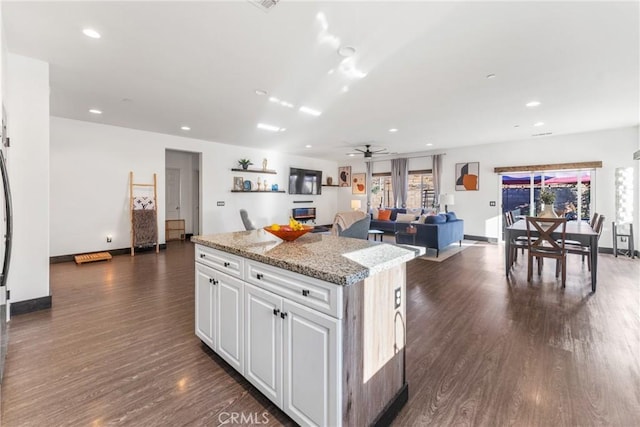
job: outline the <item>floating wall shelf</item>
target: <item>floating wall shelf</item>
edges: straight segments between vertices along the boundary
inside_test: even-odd
[[[250,169],[234,168],[230,169],[235,172],[248,172],[253,173],[272,174],[276,174],[278,173],[274,170]]]
[[[261,193],[265,194],[274,193],[285,193],[287,192],[283,190],[273,191],[263,191],[253,190],[249,191],[239,190],[231,190],[231,192],[236,193]]]

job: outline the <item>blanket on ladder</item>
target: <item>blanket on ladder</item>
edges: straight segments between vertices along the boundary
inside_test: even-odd
[[[151,210],[135,209],[132,211],[133,219],[134,246],[145,246],[155,244],[157,241],[157,225],[156,210]]]

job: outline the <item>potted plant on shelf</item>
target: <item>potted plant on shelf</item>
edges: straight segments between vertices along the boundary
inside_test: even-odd
[[[543,205],[543,209],[538,216],[539,217],[555,218],[557,216],[554,210],[554,202],[556,198],[556,193],[547,188],[542,190],[540,194],[540,200]]]
[[[241,159],[239,160],[238,161],[239,165],[241,165],[242,169],[248,169],[248,166],[254,164],[248,159]]]

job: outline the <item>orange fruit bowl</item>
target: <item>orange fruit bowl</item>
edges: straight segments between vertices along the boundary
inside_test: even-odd
[[[283,240],[288,241],[293,241],[312,230],[315,227],[304,225],[302,230],[293,230],[287,225],[281,225],[279,229],[275,230],[271,229],[271,226],[264,227],[263,229],[268,232]]]

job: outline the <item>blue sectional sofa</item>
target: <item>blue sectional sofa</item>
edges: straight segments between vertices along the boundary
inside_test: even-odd
[[[428,249],[435,249],[437,257],[440,250],[456,242],[461,243],[464,237],[464,221],[456,218],[455,213],[451,212],[449,213],[430,216],[426,217],[426,223],[422,224],[397,223],[395,226],[396,232],[405,230],[409,225],[413,225],[417,230],[417,232],[414,243],[413,236],[402,233],[396,235],[396,243],[403,244],[423,246]]]
[[[389,233],[394,233],[399,230],[397,230],[397,225],[400,230],[404,230],[408,223],[404,222],[397,223],[396,221],[398,213],[407,213],[407,209],[401,208],[390,208],[391,212],[390,220],[384,221],[372,218],[370,225],[370,229],[378,230]],[[425,213],[422,209],[420,213]],[[415,217],[418,218],[419,214]]]

